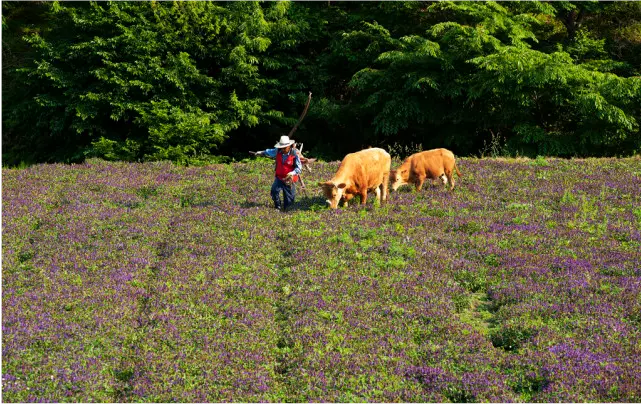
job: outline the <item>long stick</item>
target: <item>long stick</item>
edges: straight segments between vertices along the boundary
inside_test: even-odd
[[[306,189],[306,187],[303,180],[302,176],[299,175],[299,179],[301,184],[301,190],[302,190],[304,195],[307,196]]]
[[[287,137],[291,137],[292,135],[297,129],[300,123],[301,123],[307,112],[311,101],[312,93],[310,90],[307,103],[297,123],[296,124],[289,133]]]
[[[297,123],[296,124],[289,133],[287,137],[291,137],[294,132],[295,132],[307,113],[309,106],[311,102],[312,92],[310,91],[308,96],[308,100],[304,109]],[[304,195],[307,196],[306,189],[306,187],[303,180],[301,175],[299,175],[299,179],[301,184],[301,191],[302,189]],[[302,146],[301,144],[301,148],[302,150]],[[302,157],[302,153],[301,151],[301,155]]]

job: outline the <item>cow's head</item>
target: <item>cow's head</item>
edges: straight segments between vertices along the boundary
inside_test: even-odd
[[[327,199],[326,201],[331,209],[336,209],[340,201],[343,196],[344,191],[346,187],[346,183],[336,184],[331,181],[325,182],[319,182],[318,185],[322,188],[324,195]]]
[[[392,191],[396,191],[399,187],[408,183],[409,171],[407,168],[400,168],[391,171],[390,176],[390,180]]]

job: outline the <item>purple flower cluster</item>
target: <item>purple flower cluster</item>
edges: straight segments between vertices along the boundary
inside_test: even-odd
[[[418,193],[407,187],[391,194],[387,205],[327,210],[316,183],[331,178],[339,163],[315,163],[314,172],[305,174],[306,194],[299,191],[293,211],[282,213],[272,210],[269,191],[273,177],[273,163],[263,159],[250,162],[185,168],[166,163],[127,164],[91,160],[81,165],[41,165],[21,170],[3,170],[2,399],[7,402],[62,401],[177,401],[181,402],[284,401],[470,402],[571,401],[634,402],[641,398],[641,238],[641,163],[638,159],[538,160],[460,159],[462,177],[453,192],[430,186]]]

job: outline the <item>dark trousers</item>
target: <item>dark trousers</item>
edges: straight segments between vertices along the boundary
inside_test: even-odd
[[[274,202],[275,208],[280,209],[284,207],[285,210],[294,202],[295,198],[295,185],[287,186],[283,181],[276,177],[271,189],[271,196]],[[283,192],[284,202],[282,206],[280,196],[281,191]]]

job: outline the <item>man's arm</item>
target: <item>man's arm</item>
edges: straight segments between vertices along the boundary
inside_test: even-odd
[[[275,158],[277,154],[278,149],[274,148],[270,149],[267,149],[262,151],[256,152],[256,155],[264,156],[272,158]]]
[[[295,175],[300,175],[302,171],[302,164],[300,159],[298,155],[295,150],[293,152],[295,157],[294,164],[294,171]]]

